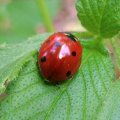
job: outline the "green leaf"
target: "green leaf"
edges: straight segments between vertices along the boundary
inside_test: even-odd
[[[99,36],[101,37],[108,38],[113,36],[117,34],[120,30],[120,0],[77,0],[76,7],[78,13],[78,17],[80,20],[83,26],[87,29],[94,34]]]
[[[25,42],[18,44],[14,44],[9,46],[9,45],[2,46],[0,49],[0,93],[1,93],[5,90],[6,86],[5,84],[7,80],[8,83],[9,82],[13,79],[17,77],[19,72],[22,68],[23,66],[31,57],[33,55],[36,53],[37,53],[38,49],[39,49],[40,45],[41,42],[47,38],[45,37],[51,34],[43,34],[45,35],[38,36],[32,37],[34,38],[28,38],[30,39],[26,42]]]
[[[118,82],[113,83],[112,87],[109,88],[111,89],[109,89],[107,94],[106,97],[106,98],[103,103],[99,112],[96,120],[119,120],[120,118],[120,111],[119,113],[120,109],[120,81],[116,81]]]
[[[59,120],[67,119],[76,120],[76,119],[83,120],[83,119],[88,120],[93,120],[94,117],[99,109],[99,105],[103,100],[106,93],[114,78],[114,68],[111,59],[109,55],[102,54],[101,52],[95,50],[94,48],[92,49],[84,47],[82,62],[81,66],[77,73],[69,80],[62,84],[57,86],[48,84],[45,83],[43,78],[41,77],[38,69],[38,65],[36,64],[37,60],[37,55],[36,51],[39,47],[42,41],[47,38],[49,34],[38,36],[31,38],[32,39],[19,44],[9,46],[5,46],[0,49],[0,86],[4,87],[4,90],[0,88],[1,92],[5,91],[6,97],[0,101],[0,120],[28,120],[26,119],[33,120],[37,119],[42,120],[52,119]],[[8,86],[3,85],[6,83],[5,78],[10,82]]]

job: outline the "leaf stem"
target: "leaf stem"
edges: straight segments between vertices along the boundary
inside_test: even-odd
[[[45,0],[37,0],[38,5],[40,14],[43,20],[45,26],[48,32],[53,32],[54,31],[53,24],[52,20],[49,13]]]
[[[104,44],[104,42],[102,38],[97,36],[95,36],[91,34],[88,32],[80,32],[82,33],[78,32],[73,32],[73,33],[78,39],[83,46],[86,47],[90,49],[95,49],[102,53],[102,54],[106,54],[104,55],[108,54],[108,51]]]

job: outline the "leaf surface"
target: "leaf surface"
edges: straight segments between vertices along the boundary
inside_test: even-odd
[[[28,41],[23,42],[23,43],[3,48],[1,48],[0,53],[0,66],[3,65],[0,68],[0,85],[3,86],[7,77],[10,82],[9,85],[3,89],[0,88],[1,92],[5,91],[7,95],[5,98],[0,101],[0,120],[28,120],[26,119],[33,120],[61,120],[65,119],[76,120],[93,120],[99,108],[100,103],[102,102],[106,94],[109,87],[111,86],[112,80],[114,80],[114,69],[113,64],[109,55],[103,54],[93,48],[88,48],[83,46],[83,52],[82,63],[80,68],[76,74],[69,80],[62,84],[58,85],[54,85],[46,84],[43,79],[40,75],[38,68],[37,61],[37,55],[36,51],[39,47],[42,41],[47,38],[50,34],[44,34],[46,35],[37,36]],[[5,63],[5,59],[7,60]]]
[[[106,97],[105,101],[104,101],[99,113],[97,117],[97,120],[119,120],[120,118],[120,113],[119,115],[120,107],[120,80],[116,81],[118,82],[113,83],[113,84],[110,88],[106,96]]]
[[[45,37],[51,34],[43,34],[45,35],[38,36],[32,37],[34,38],[30,38],[26,41],[28,42],[24,42],[19,44],[6,45],[6,44],[2,46],[1,44],[0,53],[0,93],[4,92],[6,84],[5,86],[5,83],[6,81],[9,82],[12,80],[13,80],[13,78],[17,77],[19,72],[22,68],[25,63],[30,59],[32,55],[37,54],[38,51],[40,46],[41,42],[47,38]]]

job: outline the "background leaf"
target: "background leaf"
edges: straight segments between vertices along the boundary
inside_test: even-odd
[[[16,43],[25,40],[29,37],[35,35],[44,24],[44,20],[43,22],[40,12],[39,14],[39,7],[37,3],[37,0],[12,0],[11,2],[1,5],[0,7],[1,13],[0,11],[2,18],[0,19],[0,23],[5,22],[6,25],[7,23],[7,26],[1,26],[0,37],[0,43],[6,42],[9,43]],[[48,1],[50,0],[45,0],[46,5],[49,11],[50,16],[53,20],[56,15],[59,9],[60,5],[60,0],[56,0]],[[5,27],[7,27],[6,29],[2,29]]]
[[[32,38],[32,40],[26,41],[13,47],[7,46],[0,51],[1,53],[0,59],[2,60],[0,63],[2,65],[1,70],[2,72],[5,69],[14,73],[18,67],[20,68],[15,78],[12,73],[10,79],[11,83],[8,86],[6,90],[7,95],[0,103],[0,120],[27,120],[25,119],[34,120],[38,119],[40,120],[55,119],[59,120],[66,119],[77,120],[75,119],[81,120],[85,119],[86,120],[92,120],[95,116],[98,110],[99,110],[99,106],[102,102],[106,94],[109,87],[111,86],[112,80],[114,80],[114,68],[111,59],[109,55],[102,54],[102,53],[91,48],[84,47],[83,55],[82,64],[78,72],[69,80],[62,84],[58,86],[51,85],[45,83],[43,78],[39,75],[38,65],[36,64],[37,60],[37,53],[33,54],[39,47],[41,42],[49,36],[47,34]],[[2,78],[10,75],[6,73],[2,73],[0,76],[0,83],[3,84],[5,79]],[[27,55],[30,55],[26,62],[23,58]],[[8,61],[4,63],[6,58]],[[16,63],[20,61],[20,65]],[[8,53],[9,50],[9,55]]]
[[[120,30],[120,0],[77,0],[76,6],[78,14],[78,18],[79,18],[83,26],[87,29],[94,34],[102,37],[107,38],[111,37],[117,34]]]

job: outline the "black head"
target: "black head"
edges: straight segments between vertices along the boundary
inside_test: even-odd
[[[66,36],[70,38],[70,40],[74,41],[75,42],[76,42],[77,38],[69,32],[64,32]]]

